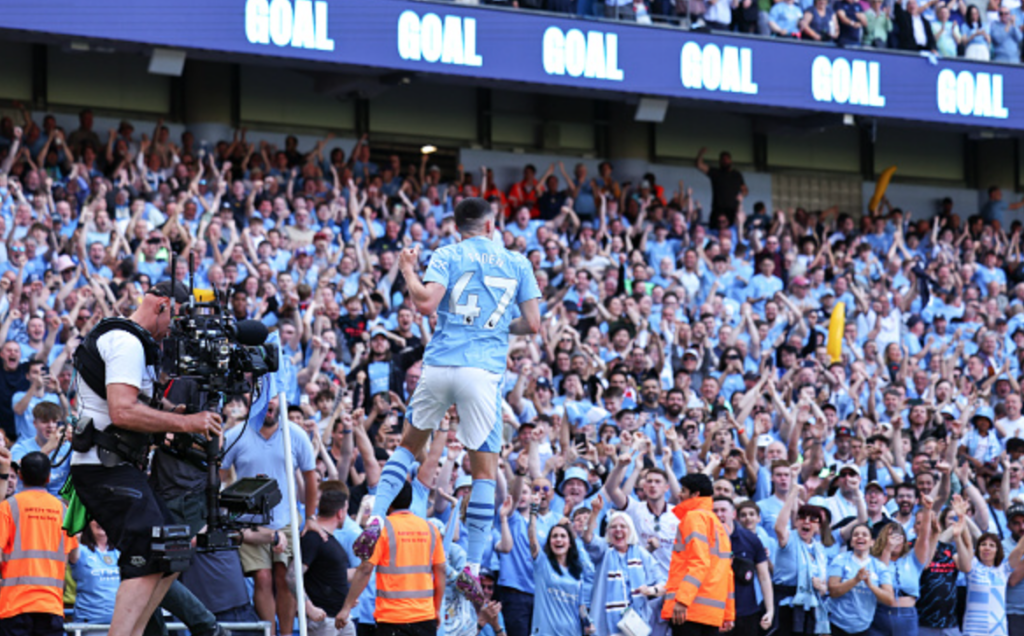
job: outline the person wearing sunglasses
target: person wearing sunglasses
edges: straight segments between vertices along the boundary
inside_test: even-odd
[[[1024,36],[1013,12],[1008,7],[1000,7],[997,21],[992,21],[989,25],[989,33],[991,40],[991,61],[1018,63],[1020,62],[1022,40],[1024,40]]]
[[[825,599],[828,595],[827,572],[827,558],[824,547],[816,538],[821,532],[825,510],[818,506],[804,505],[799,504],[807,496],[803,486],[797,485],[789,491],[775,524],[778,548],[773,577],[778,634],[802,634],[806,636],[828,632],[828,614]]]
[[[545,478],[534,479],[531,487],[537,506],[537,519],[541,534],[546,535],[549,528],[563,517],[561,511],[552,510],[552,503],[555,493],[551,482]]]

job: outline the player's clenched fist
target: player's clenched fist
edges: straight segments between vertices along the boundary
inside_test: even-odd
[[[419,261],[419,248],[417,247],[403,249],[400,254],[400,266],[403,270],[407,269],[414,270]]]

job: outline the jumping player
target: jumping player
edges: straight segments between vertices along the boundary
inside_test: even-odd
[[[426,348],[422,375],[409,404],[413,415],[400,444],[381,472],[371,520],[352,548],[356,556],[369,558],[381,532],[382,519],[406,480],[412,464],[451,405],[455,404],[459,415],[458,440],[469,450],[473,483],[466,518],[468,533],[467,565],[455,585],[474,603],[484,600],[478,578],[483,552],[491,537],[494,516],[498,453],[502,445],[501,382],[506,363],[509,334],[530,335],[540,332],[539,290],[530,262],[520,254],[509,251],[492,239],[496,219],[490,205],[481,198],[467,198],[457,205],[454,214],[461,241],[434,251],[422,282],[415,271],[420,257],[417,249],[404,249],[399,260],[411,300],[422,315],[438,314],[436,332]],[[515,303],[522,315],[513,319]]]

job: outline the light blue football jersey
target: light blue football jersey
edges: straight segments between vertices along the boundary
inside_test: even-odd
[[[437,328],[425,351],[424,362],[428,365],[478,368],[501,374],[506,368],[510,322],[518,315],[518,305],[541,296],[531,264],[521,255],[508,250],[485,237],[475,237],[439,249],[433,253],[424,280],[424,284],[432,282],[444,285],[446,292],[437,309]]]

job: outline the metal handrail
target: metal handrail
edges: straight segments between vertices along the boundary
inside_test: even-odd
[[[229,630],[262,630],[265,636],[273,636],[274,623],[267,621],[259,621],[257,622],[223,622],[218,624]],[[77,623],[72,622],[64,624],[64,631],[75,636],[81,636],[88,633],[107,632],[110,628],[110,624]],[[187,626],[179,622],[166,624],[167,632],[187,630]]]

